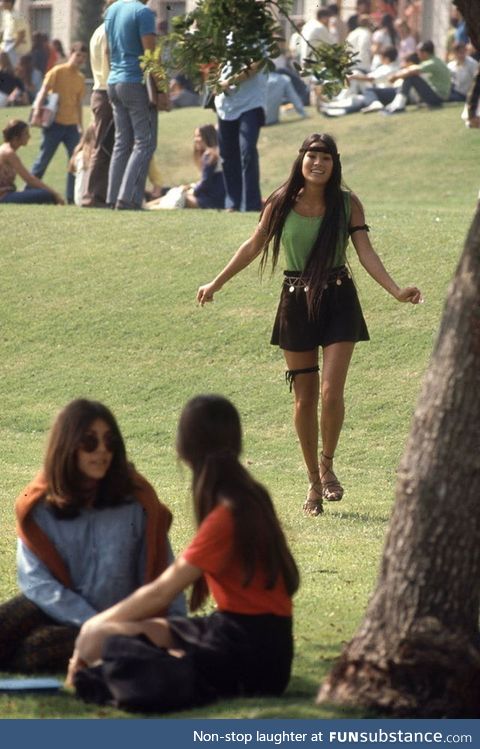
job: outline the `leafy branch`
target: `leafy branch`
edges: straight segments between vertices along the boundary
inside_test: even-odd
[[[198,90],[205,84],[216,93],[222,91],[221,76],[223,70],[228,69],[228,78],[233,79],[255,64],[256,68],[267,70],[275,70],[273,59],[281,54],[280,44],[283,40],[283,32],[278,19],[283,17],[301,34],[290,16],[292,0],[230,0],[199,0],[195,8],[185,15],[172,18],[172,32],[160,38],[155,53],[146,53],[142,59],[145,69],[154,74],[159,90],[166,90],[169,69],[183,73]],[[352,50],[345,44],[323,44],[316,48],[304,40],[310,49],[308,58],[296,67],[301,75],[312,76],[321,85],[325,96],[333,96],[342,88],[355,60]]]

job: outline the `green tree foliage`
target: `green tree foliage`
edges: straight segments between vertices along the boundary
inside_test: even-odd
[[[160,52],[155,59],[150,55],[144,62],[148,69],[155,74],[160,86],[166,78],[164,68],[168,67],[185,74],[198,88],[204,82],[215,91],[220,91],[220,74],[225,65],[229,64],[229,77],[233,78],[255,63],[266,69],[274,69],[272,59],[280,54],[279,43],[284,36],[278,20],[282,16],[290,21],[291,0],[200,0],[192,12],[172,19],[172,32],[159,40]],[[301,69],[302,74],[314,76],[323,86],[325,96],[334,95],[342,86],[353,64],[353,55],[345,45],[322,45],[317,50],[312,47],[308,59]]]

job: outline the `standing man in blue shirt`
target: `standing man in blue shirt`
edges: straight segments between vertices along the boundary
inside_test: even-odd
[[[157,140],[157,110],[150,106],[139,58],[147,50],[154,50],[156,41],[156,15],[144,5],[148,0],[117,0],[107,11],[105,22],[110,62],[110,74],[108,78],[108,94],[112,104],[115,128],[115,139],[108,180],[107,203],[118,209],[141,209],[150,159],[155,151]]]
[[[218,127],[220,154],[222,161],[226,195],[225,208],[231,211],[260,211],[262,206],[260,187],[260,176],[257,143],[261,126],[265,123],[267,80],[267,74],[260,70],[261,63],[254,63],[243,72],[234,76],[229,76],[229,65],[224,69],[221,84],[224,92],[215,97],[215,106],[218,118]]]

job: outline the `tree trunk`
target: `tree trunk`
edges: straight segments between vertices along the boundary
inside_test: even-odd
[[[478,210],[467,238],[464,252],[449,292],[438,338],[417,406],[398,477],[395,504],[386,541],[377,588],[370,602],[363,622],[320,689],[317,701],[369,707],[392,715],[415,717],[480,717],[480,639],[478,623],[480,596],[480,215]]]
[[[480,2],[477,0],[455,0],[454,3],[460,11],[466,22],[468,30],[469,36],[476,49],[480,49]]]

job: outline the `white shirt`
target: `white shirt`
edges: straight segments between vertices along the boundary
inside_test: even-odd
[[[16,10],[1,10],[1,28],[3,35],[1,49],[8,53],[14,49],[18,55],[23,55],[29,53],[31,48],[31,36],[30,27],[28,23]],[[20,43],[15,47],[15,42],[20,32],[24,32],[24,41]]]
[[[358,27],[348,34],[346,41],[357,55],[358,59],[355,64],[355,66],[365,71],[369,71],[371,67],[371,46],[372,32],[367,27]]]
[[[389,80],[390,76],[396,72],[400,67],[398,62],[395,61],[390,63],[380,65],[372,71],[370,72],[369,76],[373,79],[372,84],[379,88],[389,87],[392,85]]]
[[[90,55],[90,63],[94,80],[93,90],[107,90],[107,81],[110,70],[107,49],[107,39],[106,34],[105,25],[103,22],[93,33],[89,43]]]
[[[305,23],[302,29],[302,35],[304,38],[301,42],[301,55],[302,61],[307,58],[309,58],[312,52],[311,47],[317,49],[322,43],[331,44],[335,41],[325,25],[315,19],[311,19]]]
[[[452,80],[452,85],[457,92],[466,96],[478,71],[478,62],[473,58],[467,55],[463,64],[464,65],[459,65],[457,60],[452,60],[447,65],[450,71]]]

